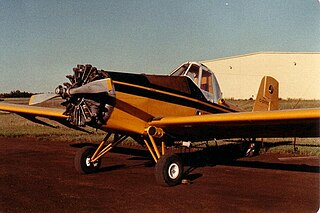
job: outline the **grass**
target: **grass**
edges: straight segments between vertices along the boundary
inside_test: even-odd
[[[104,138],[105,133],[101,131],[97,131],[91,128],[86,128],[85,130],[90,132],[90,134],[69,128],[47,119],[42,120],[55,127],[55,128],[38,124],[23,118],[18,115],[9,113],[0,113],[0,137],[21,137],[25,136],[32,137],[36,137],[40,140],[75,142],[83,143],[86,142],[94,143],[99,142]],[[270,139],[264,139],[264,147],[263,151],[275,153],[296,153],[306,155],[320,156],[320,138],[297,138],[296,145],[297,143],[298,152],[294,152],[293,138],[272,138]],[[293,99],[289,100],[280,100],[280,109],[307,108],[311,108],[320,107],[320,100],[298,100]],[[231,102],[241,107],[247,111],[251,111],[254,101],[252,100],[228,100]],[[6,102],[22,104],[28,104],[28,98],[15,98],[13,99],[5,99]],[[41,106],[54,107],[61,107],[59,103],[59,99],[49,101]],[[234,143],[227,140],[218,141],[218,145],[224,145],[230,143]],[[135,144],[132,139],[127,139],[124,143],[131,145]],[[214,147],[216,142],[212,143]]]
[[[5,137],[21,137],[23,136],[36,137],[40,139],[47,140],[75,141],[84,142],[91,142],[103,140],[104,134],[102,131],[96,131],[91,128],[84,129],[91,133],[90,134],[76,130],[68,128],[60,124],[50,121],[46,119],[41,119],[54,127],[51,127],[37,124],[33,122],[23,118],[18,115],[9,113],[0,113],[0,136]]]
[[[291,153],[296,154],[307,155],[320,156],[320,138],[296,138],[296,143],[294,146],[294,138],[270,138],[268,139],[264,139],[264,146],[262,150],[263,151],[275,153]]]
[[[292,145],[282,145],[280,146],[276,146],[266,150],[262,150],[265,152],[276,153],[288,153],[295,154],[312,156],[316,156],[320,157],[320,146],[315,147],[313,146],[303,146],[299,145],[297,146],[297,150],[294,150],[294,146]],[[319,145],[319,142],[318,143]]]
[[[320,100],[308,100],[294,99],[290,99],[286,100],[282,99],[283,100],[279,100],[279,109],[281,110],[288,109],[292,109],[311,108],[319,108],[320,106]],[[254,100],[226,100],[229,102],[236,105],[241,108],[245,111],[252,111]]]

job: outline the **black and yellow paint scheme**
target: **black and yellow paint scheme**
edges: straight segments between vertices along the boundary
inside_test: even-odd
[[[55,120],[67,121],[76,127],[88,125],[103,130],[108,133],[98,148],[86,147],[80,150],[75,157],[75,168],[82,173],[88,173],[95,172],[99,169],[101,157],[124,140],[129,136],[146,146],[156,163],[156,179],[159,184],[172,186],[180,183],[183,175],[183,164],[177,155],[165,155],[165,149],[176,141],[206,141],[214,139],[237,138],[302,137],[319,137],[320,109],[278,110],[278,82],[270,76],[262,79],[254,107],[253,112],[240,112],[239,108],[223,100],[219,85],[212,71],[203,65],[195,62],[188,62],[181,65],[169,75],[158,75],[138,74],[98,70],[90,65],[78,65],[74,70],[74,75],[67,76],[71,82],[58,87],[53,95],[37,95],[30,98],[30,105],[44,101],[54,97],[61,97],[66,100],[63,104],[67,109],[58,109],[45,107],[11,104],[0,101],[0,110],[36,117],[46,117]],[[112,142],[107,142],[111,134],[115,135]]]

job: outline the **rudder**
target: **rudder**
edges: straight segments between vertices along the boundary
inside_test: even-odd
[[[253,111],[267,111],[278,110],[279,108],[279,84],[277,80],[272,77],[268,76],[264,76],[262,80],[261,81],[258,93],[256,97],[256,100],[253,107]]]

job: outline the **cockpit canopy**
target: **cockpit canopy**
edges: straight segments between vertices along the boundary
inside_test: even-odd
[[[215,103],[219,103],[217,102],[222,98],[222,94],[217,80],[213,72],[206,67],[205,65],[194,62],[187,62],[183,64],[182,64],[171,73],[170,72],[170,76],[186,76],[192,79],[195,84],[199,87],[201,91],[208,101]]]

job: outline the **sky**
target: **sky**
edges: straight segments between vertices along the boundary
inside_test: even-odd
[[[207,60],[256,52],[320,52],[320,2],[316,0],[199,0],[195,1],[185,0],[87,0],[64,0],[0,0],[0,93],[17,90],[31,92],[51,92],[60,84],[67,81],[65,75],[72,74],[72,68],[78,64],[91,64],[99,69],[141,73],[167,74],[185,61],[194,61]]]

